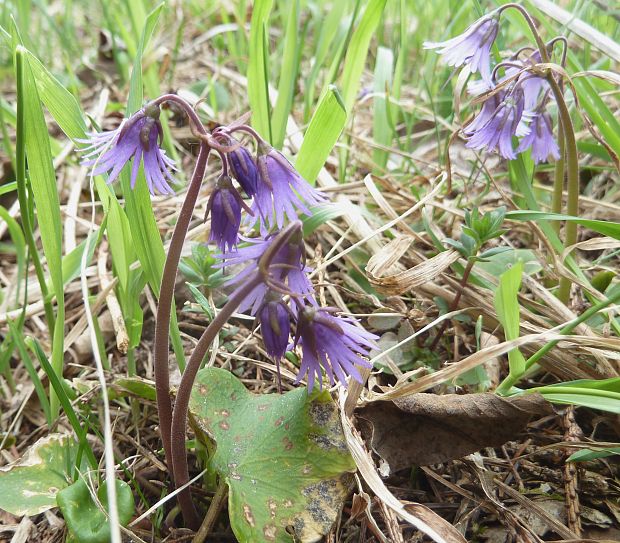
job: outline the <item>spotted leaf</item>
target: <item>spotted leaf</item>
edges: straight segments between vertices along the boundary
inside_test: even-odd
[[[56,497],[59,491],[70,485],[75,467],[78,445],[72,437],[64,434],[52,434],[39,440],[31,446],[21,459],[9,465],[0,468],[0,508],[5,510],[16,516],[39,514],[56,506]]]
[[[198,374],[190,405],[191,420],[199,438],[212,450],[214,441],[216,448],[211,460],[212,466],[229,486],[229,513],[233,531],[240,542],[262,541],[279,543],[298,541],[307,543],[318,541],[331,529],[348,493],[352,472],[356,469],[347,447],[336,407],[327,391],[308,394],[304,387],[284,394],[253,395],[231,372],[207,367]]]

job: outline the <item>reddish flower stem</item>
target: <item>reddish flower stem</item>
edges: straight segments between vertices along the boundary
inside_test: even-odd
[[[171,443],[172,471],[176,487],[182,487],[190,480],[185,443],[185,439],[188,408],[192,389],[196,375],[211,344],[220,330],[247,296],[262,282],[270,283],[270,267],[274,257],[290,239],[294,235],[301,231],[302,225],[301,221],[294,221],[282,230],[268,248],[258,262],[257,271],[247,279],[244,285],[235,292],[209,325],[204,331],[189,360],[179,386],[172,416],[172,422],[170,435]],[[177,497],[186,525],[195,530],[199,529],[201,521],[191,496],[191,489],[187,487],[179,493]]]
[[[475,259],[469,259],[460,282],[460,287],[456,294],[450,307],[449,312],[455,311],[458,307],[459,302],[466,287],[467,283],[475,262]],[[448,319],[443,321],[443,322],[441,327],[429,348],[430,351],[434,351],[441,339],[448,325]]]
[[[174,288],[178,266],[185,238],[197,199],[204,174],[210,149],[207,144],[202,143],[200,149],[194,172],[173,233],[162,276],[156,320],[154,344],[154,370],[158,413],[160,430],[168,469],[172,470],[171,441],[172,407],[170,396],[169,373],[169,332]]]
[[[165,102],[173,102],[179,105],[186,113],[190,119],[190,120],[199,133],[206,136],[208,133],[201,121],[196,112],[186,100],[175,94],[169,93],[171,94],[165,94],[152,101],[151,103],[158,106]]]
[[[239,306],[245,299],[263,280],[260,273],[256,272],[228,301],[202,334],[188,362],[179,386],[172,415],[171,446],[172,463],[175,485],[180,488],[190,480],[185,443],[188,408],[193,385],[196,375],[211,344],[221,329]],[[186,487],[177,496],[186,525],[196,531],[202,523],[192,499],[190,487]]]

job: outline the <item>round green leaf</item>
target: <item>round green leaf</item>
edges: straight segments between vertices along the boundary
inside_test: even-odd
[[[71,436],[63,434],[52,434],[37,441],[19,461],[0,468],[0,508],[16,516],[39,514],[56,506],[57,493],[70,484],[73,471],[75,467],[78,445]]]
[[[107,516],[93,500],[86,482],[80,478],[75,483],[58,493],[57,501],[65,519],[67,525],[76,543],[109,543],[111,536],[110,524]],[[120,480],[115,480],[116,484],[119,520],[122,525],[126,525],[132,517],[135,509],[134,501],[131,489],[126,483]],[[98,501],[108,510],[106,484],[102,482],[97,493]]]
[[[215,368],[205,368],[198,374],[190,405],[191,420],[199,439],[212,449],[211,440],[215,441],[216,449],[210,464],[229,486],[229,512],[232,529],[240,542],[266,541],[271,542],[317,542],[330,530],[347,495],[352,473],[356,467],[347,447],[336,407],[327,391],[309,394],[302,388],[283,394],[254,395],[230,372]]]

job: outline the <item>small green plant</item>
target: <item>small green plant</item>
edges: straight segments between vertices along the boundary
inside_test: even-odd
[[[465,212],[465,223],[458,241],[448,237],[444,242],[457,250],[467,261],[460,283],[460,287],[449,308],[449,312],[456,310],[464,289],[467,284],[475,264],[507,250],[505,247],[495,247],[482,251],[485,244],[492,240],[500,237],[506,231],[501,228],[506,214],[506,208],[503,206],[480,215],[478,208]],[[431,352],[438,345],[448,325],[448,321],[444,320],[442,325],[430,346]]]

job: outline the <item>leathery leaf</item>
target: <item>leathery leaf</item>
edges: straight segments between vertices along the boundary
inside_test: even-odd
[[[57,506],[56,497],[58,492],[70,485],[75,467],[78,448],[78,444],[71,436],[64,434],[52,434],[42,438],[32,445],[21,459],[9,465],[0,468],[0,508],[17,516],[38,514]]]
[[[212,449],[215,441],[215,451],[211,459],[212,466],[229,486],[229,510],[231,526],[240,542],[261,541],[274,542],[317,542],[331,529],[346,497],[356,466],[347,448],[336,406],[327,391],[308,394],[304,387],[284,394],[255,395],[249,392],[239,380],[228,371],[207,367],[198,373],[190,404],[190,419],[199,439]]]

